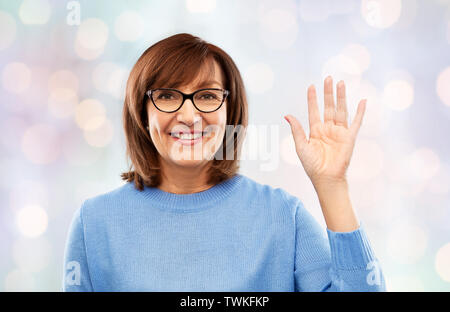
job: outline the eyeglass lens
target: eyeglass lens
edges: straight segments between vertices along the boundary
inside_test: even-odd
[[[183,98],[182,94],[174,90],[156,90],[152,92],[152,98],[156,106],[161,110],[169,112],[174,111],[178,109],[182,103]],[[207,112],[216,110],[221,104],[224,96],[223,91],[219,90],[208,89],[196,93],[193,98],[194,103],[198,108],[199,110]]]

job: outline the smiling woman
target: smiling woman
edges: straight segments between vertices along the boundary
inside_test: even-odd
[[[345,175],[366,103],[361,101],[353,123],[348,126],[344,83],[338,83],[336,111],[331,76],[325,80],[325,124],[320,121],[314,87],[308,89],[308,106],[311,133],[308,139],[298,121],[291,114],[285,117],[290,124],[299,159],[317,191],[327,227],[325,232],[298,198],[281,189],[261,184],[237,172],[239,153],[247,124],[247,102],[243,83],[236,65],[223,50],[189,34],[177,34],[154,44],[144,52],[133,68],[128,79],[123,115],[128,155],[133,165],[121,176],[127,182],[115,190],[87,199],[74,214],[65,250],[63,290],[69,291],[381,291],[385,289],[384,278],[363,226],[356,218],[350,203]],[[222,150],[231,158],[223,159]],[[230,126],[235,130],[225,131]]]
[[[131,72],[128,81],[123,116],[125,133],[127,140],[127,151],[132,163],[130,170],[122,175],[125,180],[134,182],[137,188],[141,189],[145,185],[175,192],[185,192],[200,191],[227,179],[234,175],[238,169],[238,153],[241,149],[243,136],[232,133],[225,136],[225,124],[246,127],[248,110],[244,86],[240,73],[232,59],[220,48],[187,34],[180,34],[162,40],[148,48],[138,60]],[[177,190],[172,188],[178,184],[172,179],[172,171],[178,172],[178,176],[187,170],[189,176],[194,172],[199,178],[182,186]],[[209,135],[193,142],[183,139],[174,140],[173,133],[197,131],[206,131]],[[227,159],[215,154],[224,150],[228,147],[234,149],[233,158]],[[187,101],[181,90],[190,93],[197,90],[196,94]],[[204,100],[208,96],[216,95],[216,100]],[[196,89],[213,88],[218,90],[202,90]],[[178,87],[180,90],[163,90]],[[192,145],[200,147],[184,148]],[[209,107],[208,112],[203,111]]]

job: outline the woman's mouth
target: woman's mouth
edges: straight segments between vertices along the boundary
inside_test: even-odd
[[[184,133],[180,132],[170,133],[169,134],[175,141],[183,145],[193,145],[201,141],[208,133],[207,131],[197,131],[199,132],[189,133]]]

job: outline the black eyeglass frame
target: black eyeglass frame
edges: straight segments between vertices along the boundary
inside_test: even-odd
[[[159,111],[167,113],[172,113],[177,111],[183,106],[186,99],[190,99],[196,109],[201,112],[205,113],[209,113],[217,111],[223,104],[225,100],[230,93],[230,91],[228,90],[217,88],[207,88],[196,90],[195,92],[188,94],[183,93],[179,90],[171,88],[158,88],[156,89],[152,89],[147,91],[146,94],[151,100],[153,104]],[[169,90],[177,92],[181,94],[183,98],[181,103],[179,107],[175,110],[171,111],[166,111],[162,110],[156,105],[152,96],[152,93],[158,90]],[[221,103],[215,110],[211,111],[203,111],[198,108],[195,103],[194,99],[194,95],[199,92],[206,90],[212,90],[223,91],[223,98]]]

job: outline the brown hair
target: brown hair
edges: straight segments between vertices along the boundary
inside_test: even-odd
[[[235,175],[240,167],[238,158],[248,121],[248,107],[244,85],[239,70],[229,55],[218,47],[190,34],[180,33],[164,39],[150,46],[140,57],[132,69],[127,82],[126,93],[123,110],[123,122],[126,140],[127,154],[132,163],[128,171],[121,174],[122,179],[134,183],[136,189],[143,190],[143,184],[149,187],[157,187],[161,182],[160,168],[157,151],[146,128],[148,124],[147,117],[145,92],[151,88],[164,87],[174,88],[194,81],[201,68],[212,60],[216,61],[222,70],[224,77],[224,88],[230,91],[227,101],[227,125],[232,125],[241,131],[235,138],[234,131],[231,136],[227,130],[219,152],[233,147],[234,153],[232,160],[214,157],[208,172],[209,179],[207,184],[216,184]]]

